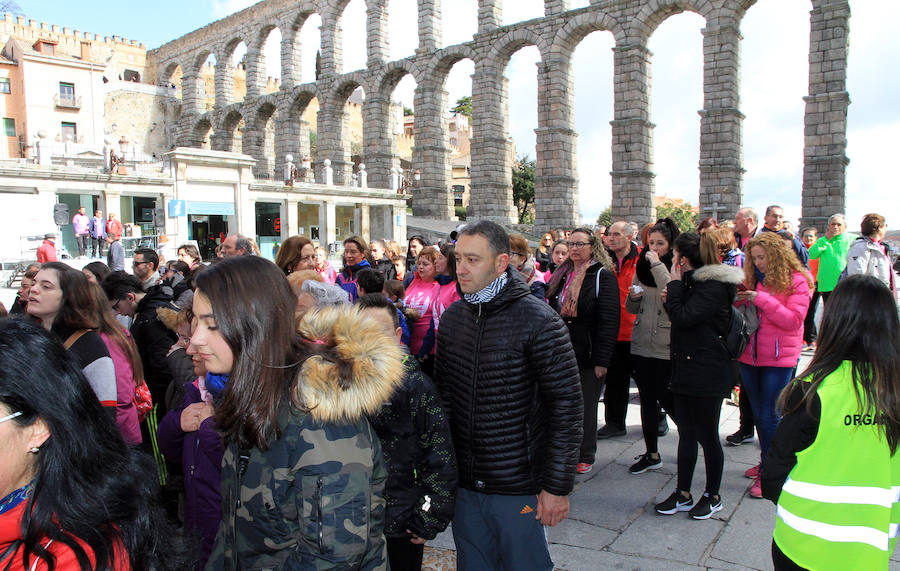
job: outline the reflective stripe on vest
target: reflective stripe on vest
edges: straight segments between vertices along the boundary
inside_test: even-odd
[[[782,490],[798,497],[828,503],[859,504],[869,504],[881,506],[887,508],[892,508],[894,503],[900,501],[900,486],[894,486],[889,489],[874,487],[846,486],[832,486],[798,481],[788,478],[784,485]]]
[[[788,526],[801,533],[818,537],[831,542],[848,542],[865,543],[883,551],[888,551],[891,538],[896,538],[900,526],[891,523],[889,533],[868,527],[860,526],[841,526],[828,524],[803,518],[792,514],[783,507],[779,505],[777,509],[777,516]]]

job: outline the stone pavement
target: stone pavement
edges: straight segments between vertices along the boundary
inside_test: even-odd
[[[598,441],[597,457],[592,473],[577,477],[569,518],[554,528],[547,528],[551,556],[556,568],[570,570],[772,570],[770,553],[775,507],[769,500],[749,498],[748,491],[751,481],[743,476],[743,472],[758,462],[760,450],[756,440],[737,447],[725,446],[725,465],[721,490],[724,509],[705,521],[691,520],[686,512],[664,517],[655,513],[653,504],[666,498],[675,487],[677,431],[670,419],[670,432],[658,442],[664,465],[660,470],[632,476],[627,469],[637,456],[645,452],[640,430],[637,390],[632,387],[626,436]],[[449,529],[427,545],[434,548],[426,554],[426,569],[454,569],[453,539]],[[737,430],[739,414],[736,406],[724,404],[719,434],[723,438]],[[702,448],[693,479],[694,498],[702,493],[705,480]],[[899,549],[893,556],[891,569],[900,571],[900,553]]]

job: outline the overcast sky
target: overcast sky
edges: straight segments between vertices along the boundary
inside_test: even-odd
[[[783,204],[789,219],[799,219],[802,179],[804,97],[807,93],[810,0],[757,0],[742,22],[741,110],[744,114],[744,204],[762,208],[771,203]],[[852,3],[848,81],[851,102],[848,129],[847,212],[851,228],[855,228],[864,213],[874,211],[884,214],[892,228],[900,227],[898,183],[884,173],[884,168],[897,160],[896,133],[900,132],[900,79],[896,62],[900,61],[900,40],[893,26],[900,20],[900,2],[893,0],[868,0]],[[652,57],[652,111],[656,192],[698,203],[699,114],[702,104],[702,17],[686,12],[666,19],[649,40]],[[97,0],[18,0],[29,18],[104,35],[119,35],[142,41],[150,49],[254,3],[250,0],[157,0],[151,3],[129,3],[127,14]],[[574,57],[576,123],[582,218],[592,221],[610,202],[612,92],[612,36],[598,31],[581,42]],[[519,152],[535,156],[537,48],[525,48],[516,53],[508,66],[510,131]],[[417,43],[415,0],[390,0],[391,58],[396,59],[412,55]],[[345,71],[365,66],[365,1],[352,0],[343,16]],[[449,45],[470,39],[476,28],[477,0],[444,0],[454,10],[443,14],[443,44]],[[542,16],[543,0],[517,0],[504,3],[504,24]],[[451,102],[471,92],[472,64],[467,59],[453,67],[447,86]],[[302,29],[304,61],[313,60],[318,41],[317,20]],[[412,108],[414,81],[408,76],[398,87],[393,97]],[[270,39],[267,75],[279,76],[277,30]],[[587,5],[587,0],[572,0],[572,8]]]

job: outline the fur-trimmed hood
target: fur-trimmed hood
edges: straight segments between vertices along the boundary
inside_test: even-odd
[[[736,285],[744,281],[745,278],[744,269],[720,263],[703,266],[693,272],[692,277],[695,281],[717,281]]]
[[[302,337],[334,348],[337,357],[349,365],[350,379],[341,379],[340,366],[320,356],[311,356],[302,365],[294,391],[296,400],[309,410],[312,417],[321,422],[352,422],[364,415],[372,415],[378,412],[383,403],[389,400],[393,392],[402,382],[404,372],[403,361],[404,353],[399,343],[386,332],[380,324],[363,316],[358,308],[351,306],[311,309],[301,319],[298,330]]]

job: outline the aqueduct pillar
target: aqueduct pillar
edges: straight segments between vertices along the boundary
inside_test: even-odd
[[[846,80],[850,8],[848,0],[822,0],[813,2],[814,8],[811,13],[810,51],[809,60],[809,95],[804,98],[806,104],[804,124],[805,137],[801,225],[810,225],[824,231],[829,215],[845,212],[845,171],[850,159],[846,156],[847,113],[850,100],[846,87]]]

